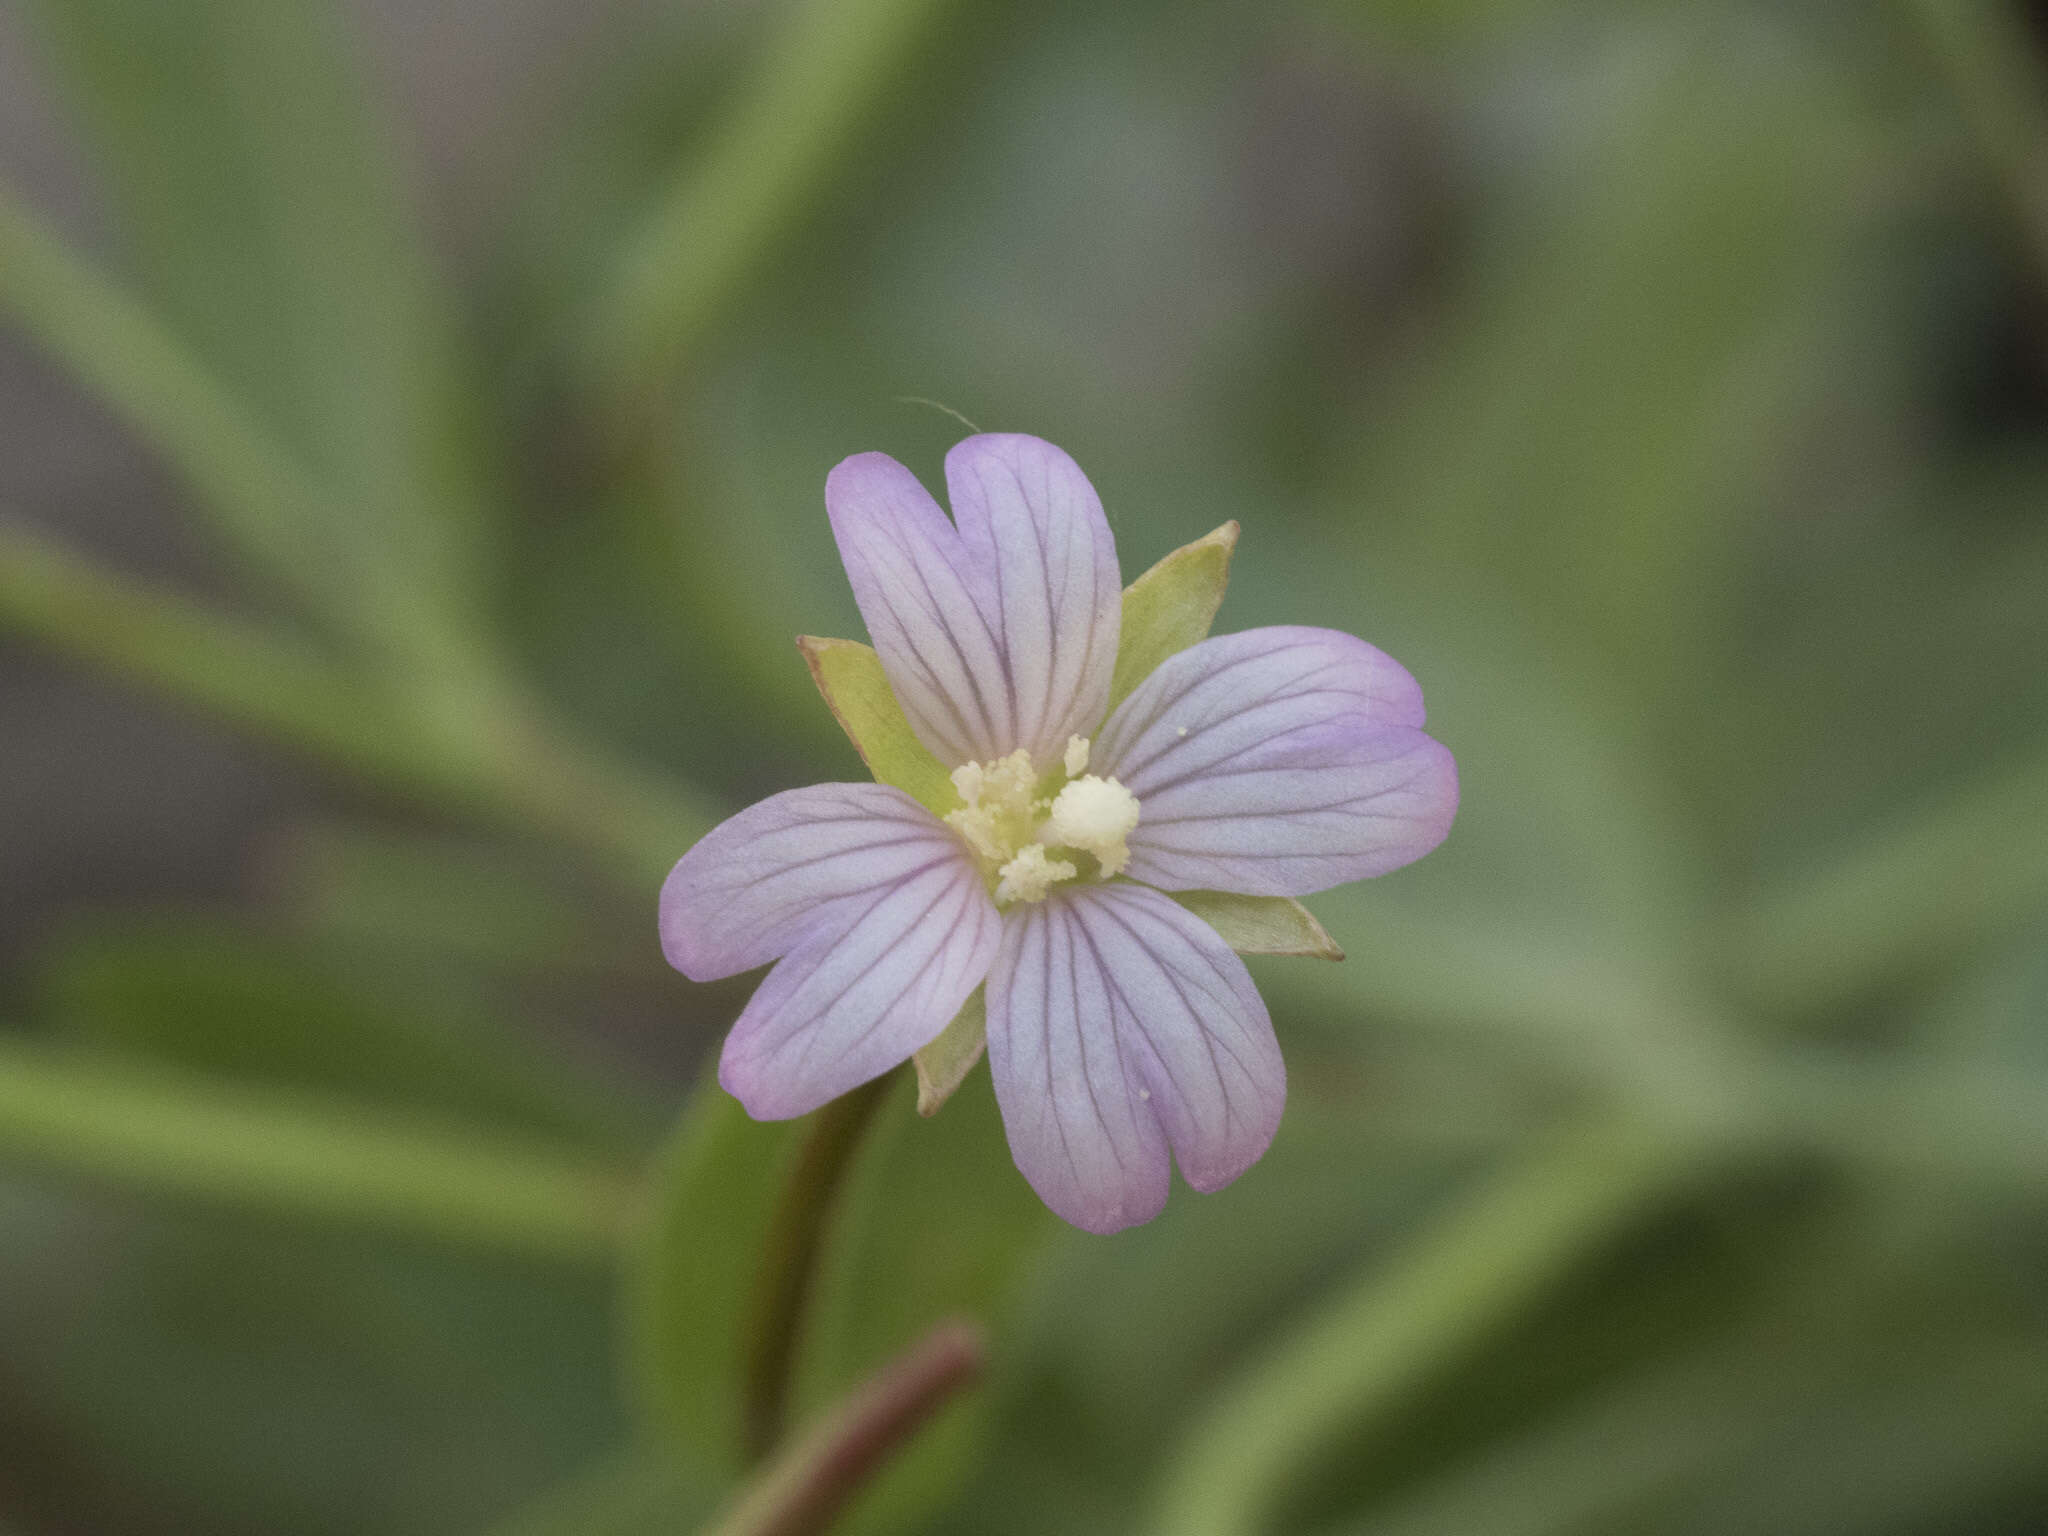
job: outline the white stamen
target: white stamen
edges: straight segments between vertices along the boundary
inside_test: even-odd
[[[1000,905],[1015,901],[1036,902],[1044,899],[1052,885],[1075,876],[1078,870],[1070,861],[1049,859],[1043,844],[1031,843],[1026,845],[1002,867],[993,899]]]
[[[1064,751],[1064,767],[1069,778],[1079,777],[1085,772],[1089,759],[1090,743],[1088,738],[1078,735],[1072,735]]]
[[[964,804],[944,818],[982,859],[998,864],[1008,859],[1029,831],[1037,810],[1032,798],[1037,783],[1028,752],[1022,749],[986,764],[970,762],[953,769],[950,777]]]

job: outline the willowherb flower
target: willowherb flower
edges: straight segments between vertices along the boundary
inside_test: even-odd
[[[884,783],[829,784],[777,794],[719,825],[679,860],[661,893],[661,934],[670,963],[701,982],[777,961],[729,1033],[719,1080],[758,1119],[797,1117],[883,1072],[977,1022],[969,1003],[985,987],[986,1054],[1016,1165],[1056,1214],[1096,1233],[1151,1219],[1167,1199],[1171,1158],[1198,1191],[1228,1185],[1266,1150],[1281,1118],[1286,1075],[1268,1014],[1239,956],[1205,916],[1231,929],[1277,925],[1328,942],[1294,898],[1397,868],[1434,848],[1447,834],[1458,796],[1451,754],[1425,733],[1422,692],[1402,666],[1362,640],[1324,628],[1276,627],[1206,639],[1235,525],[1180,553],[1220,550],[1206,598],[1144,607],[1123,637],[1126,664],[1172,649],[1141,681],[1118,663],[1126,609],[1114,543],[1095,491],[1066,453],[1027,435],[974,435],[945,461],[952,520],[901,464],[874,452],[844,460],[826,481],[827,512],[875,652],[843,642],[807,642],[821,686]],[[833,646],[878,661],[887,689],[827,666]],[[1171,586],[1173,556],[1131,590]],[[979,1054],[971,1037],[953,1052],[955,1079]],[[894,775],[875,740],[894,726]],[[1238,935],[1244,949],[1288,947]]]

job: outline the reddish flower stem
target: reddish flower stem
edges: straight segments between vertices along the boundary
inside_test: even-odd
[[[939,1324],[917,1344],[858,1387],[781,1455],[773,1460],[726,1514],[706,1528],[706,1536],[812,1536],[823,1531],[878,1470],[947,1400],[979,1377],[985,1361],[982,1331],[971,1322],[956,1320]]]

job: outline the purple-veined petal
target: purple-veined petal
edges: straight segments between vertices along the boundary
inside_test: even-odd
[[[1096,741],[1090,769],[1121,781],[1141,802],[1141,821],[1129,838],[1129,877],[1167,890],[1208,889],[1255,895],[1300,896],[1398,868],[1435,848],[1447,834],[1457,803],[1457,773],[1449,751],[1419,729],[1425,719],[1420,688],[1399,664],[1362,640],[1339,632],[1309,627],[1273,627],[1213,638],[1169,658],[1121,704]]]
[[[885,454],[861,454],[840,463],[827,480],[827,509],[854,594],[896,696],[919,739],[946,765],[997,759],[1022,746],[1042,765],[1058,757],[1071,733],[1085,732],[1101,714],[1114,664],[1121,592],[1113,542],[1096,495],[1071,459],[1053,446],[1028,437],[987,435],[966,439],[947,456],[948,483],[960,524],[956,527],[909,471]]]
[[[971,869],[967,855],[953,833],[903,792],[882,784],[822,784],[777,794],[722,822],[687,852],[667,877],[660,898],[660,932],[668,962],[695,981],[710,981],[749,970],[785,954],[815,926],[821,908],[841,899],[880,891],[935,863],[951,860]]]
[[[978,566],[992,572],[1000,608],[999,628],[1011,685],[1010,748],[1025,747],[1040,764],[1059,757],[1071,735],[1090,733],[1105,713],[1121,625],[1121,582],[1113,538],[1095,490],[1068,454],[1041,439],[1018,434],[983,434],[964,439],[947,454],[945,466],[949,497],[964,545]]]
[[[1210,1192],[1231,1182],[1263,1154],[1277,1128],[1285,1098],[1285,1072],[1267,1012],[1239,958],[1205,924],[1158,892],[1126,883],[1075,889],[1009,913],[987,988],[988,1054],[1010,1145],[1018,1167],[1055,1214],[1088,1231],[1106,1233],[1149,1220],[1163,1207],[1169,1187],[1169,1148],[1191,1187]]]
[[[815,923],[766,978],[726,1038],[718,1079],[756,1119],[783,1119],[803,1114],[896,1066],[940,1034],[988,973],[1003,925],[976,868],[955,846],[955,852],[874,891],[839,898],[821,910]]]
[[[1001,650],[995,580],[970,557],[954,525],[915,477],[887,454],[865,453],[844,460],[828,475],[826,507],[853,592],[892,689],[919,739],[948,767],[1002,756],[1009,717],[1009,683]]]

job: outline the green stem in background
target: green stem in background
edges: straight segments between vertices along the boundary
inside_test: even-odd
[[[1273,1507],[1296,1473],[1341,1433],[1352,1445],[1385,1426],[1407,1395],[1559,1282],[1587,1252],[1625,1227],[1697,1171],[1682,1145],[1654,1137],[1634,1122],[1600,1121],[1581,1126],[1500,1173],[1419,1239],[1372,1266],[1226,1386],[1173,1455],[1150,1528],[1160,1536],[1252,1536],[1269,1529]]]
[[[579,361],[600,409],[632,418],[636,401],[657,389],[698,340],[705,327],[755,275],[774,243],[802,216],[829,170],[846,154],[862,121],[899,81],[940,0],[799,0],[709,144],[688,158],[620,254],[610,286],[593,303]]]
[[[1738,984],[1750,1001],[1781,1014],[1805,1014],[1852,1001],[1856,995],[1950,959],[2048,903],[2048,748],[2037,748],[2030,756],[1967,789],[1950,791],[1926,807],[1880,829],[1822,873],[1763,900],[1736,920],[1724,945]]]
[[[510,686],[479,687],[464,697],[459,722],[420,713],[428,701],[387,687],[293,637],[103,570],[16,522],[0,521],[0,628],[12,628],[128,679],[384,784],[523,832],[538,832],[596,855],[635,886],[657,885],[674,857],[719,816],[712,803],[599,757],[588,745],[565,734]]]
[[[969,1322],[955,1321],[939,1325],[911,1349],[859,1387],[770,1465],[729,1512],[706,1528],[706,1536],[809,1536],[823,1531],[901,1445],[952,1396],[979,1377],[986,1351],[980,1330]]]
[[[893,1072],[849,1092],[820,1109],[782,1190],[766,1235],[757,1285],[745,1324],[746,1356],[743,1377],[742,1433],[746,1459],[757,1462],[775,1450],[785,1433],[798,1349],[827,1226],[863,1135],[899,1075]]]
[[[196,601],[108,572],[17,521],[0,519],[0,623],[129,681],[142,683],[272,739],[314,751],[370,776],[418,785],[447,777],[447,768],[426,755],[402,716],[347,668],[294,637],[219,613]]]
[[[73,252],[6,190],[0,187],[0,304],[68,373],[166,457],[233,541],[338,630],[382,646],[400,636],[410,656],[467,654],[471,642],[456,636],[446,617],[429,612],[408,584],[379,569],[350,517],[258,420],[149,310]]]
[[[66,1174],[291,1218],[408,1233],[429,1239],[581,1264],[611,1264],[617,1255],[631,1209],[629,1176],[582,1155],[495,1134],[403,1120],[303,1096],[150,1075],[9,1041],[0,1045],[0,1148],[11,1157]]]
[[[2048,281],[2048,102],[2020,9],[2004,0],[1908,0],[1908,8],[1932,44],[1951,85],[1954,102],[1998,181],[2035,262],[2037,277]]]

